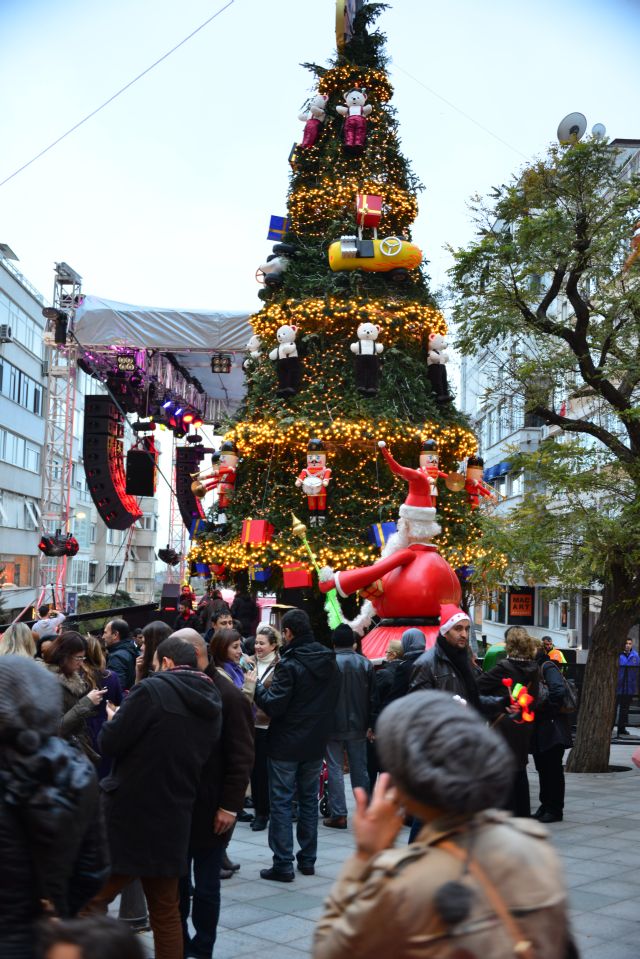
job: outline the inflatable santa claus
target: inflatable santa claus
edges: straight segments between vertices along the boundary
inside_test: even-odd
[[[363,638],[362,652],[371,659],[384,657],[390,640],[399,640],[406,629],[414,627],[425,633],[427,649],[434,644],[438,631],[441,604],[460,604],[461,588],[455,572],[439,554],[431,540],[440,533],[430,489],[430,478],[424,471],[398,465],[382,440],[378,445],[391,471],[409,481],[409,493],[399,512],[398,530],[388,541],[379,560],[371,566],[338,572],[329,571],[319,585],[323,593],[334,587],[342,598],[358,591],[371,602],[376,615],[381,617],[379,624]]]

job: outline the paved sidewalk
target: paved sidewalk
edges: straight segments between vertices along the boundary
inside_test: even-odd
[[[564,821],[550,826],[553,840],[564,861],[572,909],[573,928],[582,956],[593,959],[637,959],[640,955],[640,771],[633,767],[630,771],[599,775],[567,775],[567,792]],[[262,954],[267,959],[298,959],[309,956],[315,920],[321,914],[322,903],[342,865],[352,849],[352,832],[319,827],[320,840],[316,875],[308,878],[297,873],[295,882],[288,885],[260,880],[259,869],[271,864],[266,832],[252,833],[248,824],[238,824],[230,848],[231,859],[242,864],[235,877],[222,883],[222,909],[214,959],[232,959]],[[633,745],[613,745],[611,759],[612,764],[629,766]],[[534,809],[537,805],[537,776],[531,762],[529,770]],[[150,951],[152,955],[150,936],[145,936]],[[398,841],[406,842],[406,829]]]

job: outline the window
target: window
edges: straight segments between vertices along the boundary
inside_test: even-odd
[[[119,582],[121,568],[119,565],[109,564],[107,567],[106,579],[107,585],[114,585]]]
[[[42,386],[32,378],[4,359],[0,359],[0,393],[29,411],[38,415],[42,415]]]
[[[25,444],[24,468],[32,472],[39,473],[40,471],[40,458],[41,456],[40,449],[28,443]]]
[[[34,508],[34,504],[27,500],[24,504],[25,514],[25,528],[37,530],[39,527],[39,518],[36,513]]]
[[[90,544],[95,544],[97,539],[97,523],[91,523],[90,532]]]
[[[7,430],[0,428],[0,459],[10,464],[36,473],[40,473],[40,448],[26,442],[25,439]]]
[[[96,582],[97,570],[97,562],[89,561],[88,580],[88,584],[93,586]]]
[[[550,602],[545,590],[538,588],[537,593],[538,606],[537,611],[536,625],[545,628],[549,628],[550,624]]]
[[[510,496],[518,496],[523,494],[524,490],[524,477],[522,472],[510,477]]]

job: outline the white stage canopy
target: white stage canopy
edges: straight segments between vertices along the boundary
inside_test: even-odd
[[[228,414],[234,410],[245,394],[245,380],[242,368],[246,344],[253,332],[249,323],[250,313],[237,311],[210,311],[167,309],[130,305],[86,294],[75,314],[74,333],[82,348],[89,351],[102,352],[116,347],[173,354],[179,364],[201,383],[208,397],[218,402]],[[232,355],[232,368],[229,374],[212,373],[211,368],[211,356],[219,351]]]

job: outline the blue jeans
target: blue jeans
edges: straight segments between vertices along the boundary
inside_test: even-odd
[[[273,867],[277,872],[290,873],[294,859],[293,840],[292,805],[297,788],[298,815],[296,832],[299,849],[296,858],[300,866],[311,866],[315,863],[317,851],[318,809],[318,790],[322,759],[302,762],[268,759],[270,808],[269,845],[273,854]]]
[[[352,788],[358,786],[363,788],[369,794],[370,784],[367,769],[367,742],[366,738],[342,741],[336,740],[328,741],[326,752],[328,772],[328,783],[330,812],[332,817],[347,817],[347,809],[344,784],[343,759],[344,749],[346,749],[349,761],[350,778]]]
[[[221,841],[209,849],[191,852],[189,859],[189,874],[180,879],[180,909],[182,922],[185,956],[195,956],[204,959],[211,959],[215,942],[220,909],[220,876],[221,862],[226,848],[225,843]],[[187,922],[190,913],[195,932],[193,939],[189,937]],[[193,870],[193,885],[191,881],[191,870]]]

